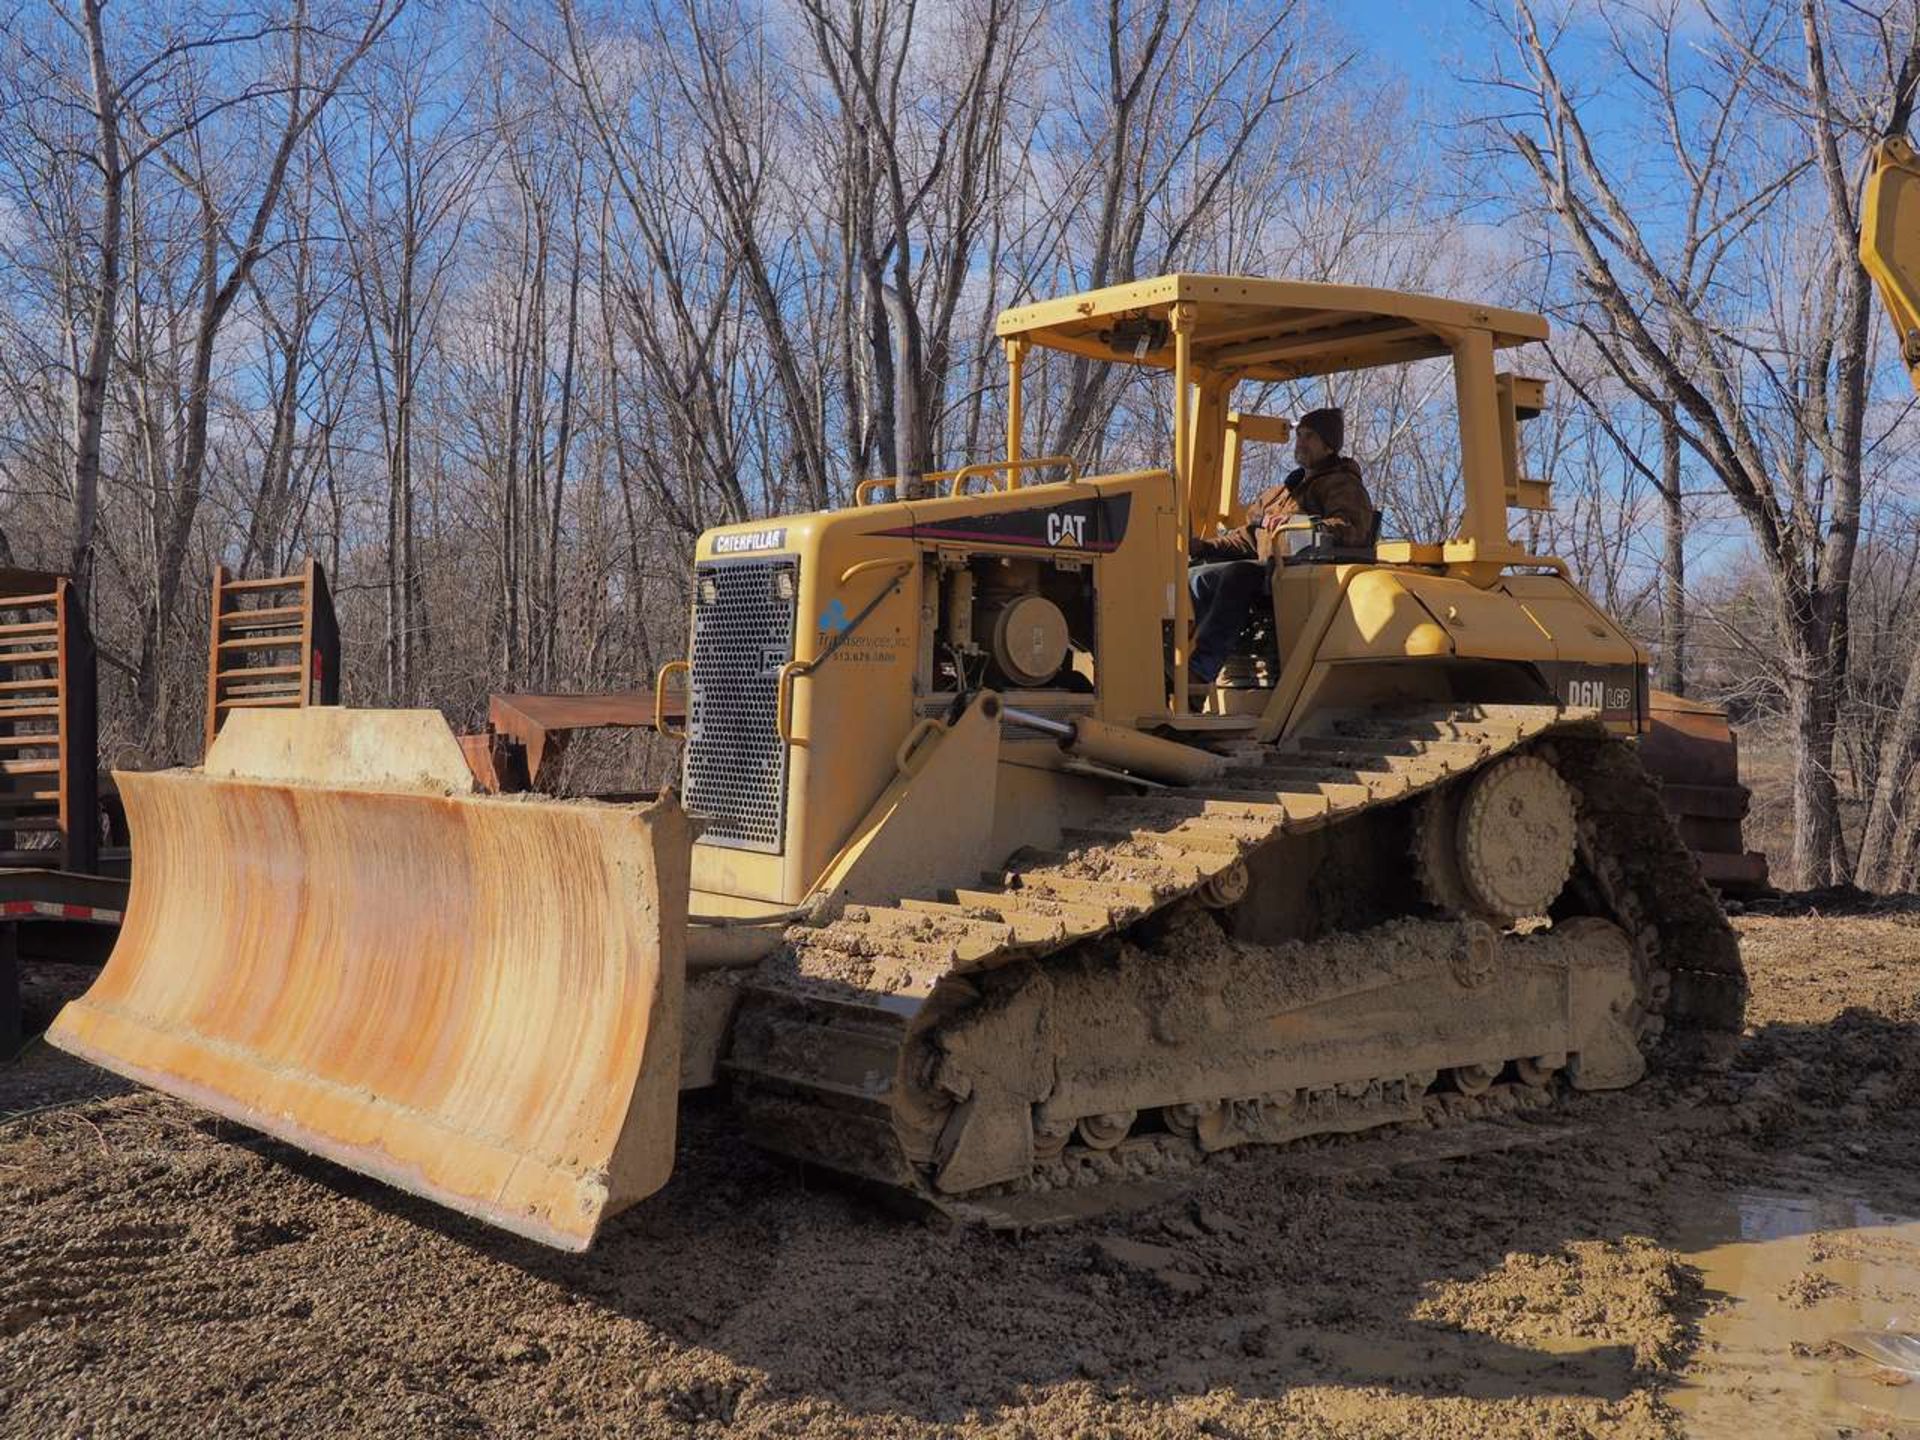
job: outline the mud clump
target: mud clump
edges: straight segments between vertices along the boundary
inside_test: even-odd
[[[1725,1377],[1699,1328],[1722,1304],[1688,1257],[1700,1215],[1747,1191],[1857,1196],[1876,1213],[1920,1216],[1920,926],[1903,912],[1744,918],[1739,921],[1754,991],[1747,1033],[1709,1065],[1495,1122],[1513,1144],[1430,1163],[1347,1165],[1340,1145],[1233,1154],[1190,1169],[1184,1194],[1150,1209],[1066,1229],[1010,1234],[920,1224],[748,1146],[718,1098],[685,1102],[675,1177],[664,1192],[612,1221],[593,1253],[568,1256],[503,1236],[38,1047],[0,1073],[0,1434],[39,1437],[149,1433],[493,1435],[1054,1436],[1666,1437],[1683,1433],[1671,1395]],[[1820,1315],[1847,1240],[1824,1236],[1804,1278],[1780,1277],[1768,1292],[1795,1315]],[[1219,939],[1170,927],[1140,963]]]
[[[1618,1240],[1569,1242],[1554,1254],[1512,1253],[1494,1270],[1469,1280],[1437,1283],[1415,1311],[1418,1318],[1441,1321],[1518,1346],[1537,1347],[1542,1340],[1581,1340],[1630,1350],[1635,1370],[1659,1375],[1684,1357],[1685,1316],[1698,1292],[1698,1284],[1670,1252],[1644,1237],[1631,1236]]]

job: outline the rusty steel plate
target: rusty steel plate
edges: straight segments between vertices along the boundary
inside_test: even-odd
[[[243,779],[173,771],[119,776],[133,839],[133,882],[121,937],[97,983],[60,1013],[47,1038],[63,1050],[414,1193],[548,1245],[584,1250],[604,1218],[664,1184],[673,1161],[690,833],[671,799],[645,808]]]

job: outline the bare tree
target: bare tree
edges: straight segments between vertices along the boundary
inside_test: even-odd
[[[1847,670],[1848,596],[1859,533],[1864,422],[1868,402],[1870,289],[1859,264],[1855,188],[1843,153],[1907,126],[1920,59],[1912,19],[1889,52],[1877,100],[1857,109],[1837,101],[1827,80],[1828,42],[1816,0],[1801,0],[1798,55],[1780,37],[1781,5],[1759,5],[1739,32],[1721,25],[1701,88],[1677,73],[1673,7],[1613,11],[1615,51],[1664,125],[1669,162],[1688,180],[1687,224],[1677,247],[1664,241],[1618,163],[1605,160],[1562,76],[1555,36],[1541,27],[1528,0],[1515,0],[1511,37],[1519,71],[1503,84],[1523,97],[1532,115],[1501,127],[1563,229],[1577,269],[1582,325],[1625,383],[1657,411],[1669,408],[1684,443],[1703,459],[1745,517],[1773,584],[1782,676],[1795,734],[1795,847],[1790,872],[1809,885],[1847,872],[1833,769],[1837,717]],[[1788,197],[1821,205],[1825,235],[1803,236]],[[1757,316],[1748,297],[1756,287],[1768,298]]]
[[[1256,148],[1299,156],[1307,147],[1282,137],[1281,116],[1295,117],[1291,102],[1330,90],[1349,57],[1307,61],[1292,43],[1301,6],[1292,0],[1258,11],[1244,29],[1208,34],[1209,25],[1233,25],[1196,0],[1154,0],[1133,7],[1114,0],[1099,10],[1098,33],[1077,37],[1071,51],[1098,57],[1101,69],[1079,75],[1072,121],[1087,164],[1062,187],[1073,202],[1057,211],[1057,245],[1079,257],[1062,266],[1078,283],[1093,289],[1177,268],[1200,226]],[[1109,369],[1077,358],[1070,366],[1050,448],[1057,453],[1097,453],[1103,380]]]
[[[474,101],[469,79],[441,75],[431,35],[417,35],[375,66],[363,98],[341,113],[340,122],[362,146],[351,172],[336,160],[339,138],[330,135],[320,148],[333,208],[347,243],[347,277],[369,359],[368,370],[386,475],[382,694],[390,701],[410,703],[418,698],[423,660],[431,642],[417,535],[418,485],[415,473],[422,375],[432,358],[478,187],[492,159],[480,128],[468,115]]]
[[[339,34],[313,24],[304,0],[299,0],[285,31],[284,72],[278,87],[284,111],[257,187],[239,209],[246,222],[236,243],[231,231],[235,216],[225,184],[224,166],[217,167],[201,124],[151,134],[137,117],[128,117],[139,130],[144,147],[192,199],[198,211],[197,312],[194,317],[183,413],[180,418],[180,457],[169,492],[154,497],[155,546],[153,587],[144,604],[136,684],[136,701],[163,726],[165,719],[161,681],[163,652],[180,593],[187,552],[206,481],[214,353],[225,322],[265,252],[290,168],[300,142],[359,62],[400,13],[405,0],[379,0]],[[315,58],[323,65],[317,80],[308,78],[308,65]]]

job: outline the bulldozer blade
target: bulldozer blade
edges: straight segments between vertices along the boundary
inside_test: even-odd
[[[63,1009],[46,1037],[59,1048],[383,1181],[547,1245],[584,1250],[605,1218],[665,1184],[674,1154],[691,826],[671,796],[645,807],[450,793],[466,773],[453,737],[437,715],[338,711],[236,713],[201,770],[117,774],[134,843],[131,895],[119,941],[95,985]],[[346,784],[317,783],[329,754],[340,760]]]

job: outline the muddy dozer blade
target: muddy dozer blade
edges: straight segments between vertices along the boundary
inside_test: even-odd
[[[117,775],[130,824],[134,870],[120,939],[96,984],[60,1013],[47,1038],[66,1051],[439,1203],[552,1246],[586,1249],[604,1218],[665,1184],[674,1152],[690,826],[671,797],[647,807],[476,796],[456,742],[437,713],[318,710],[235,713],[201,770]]]

